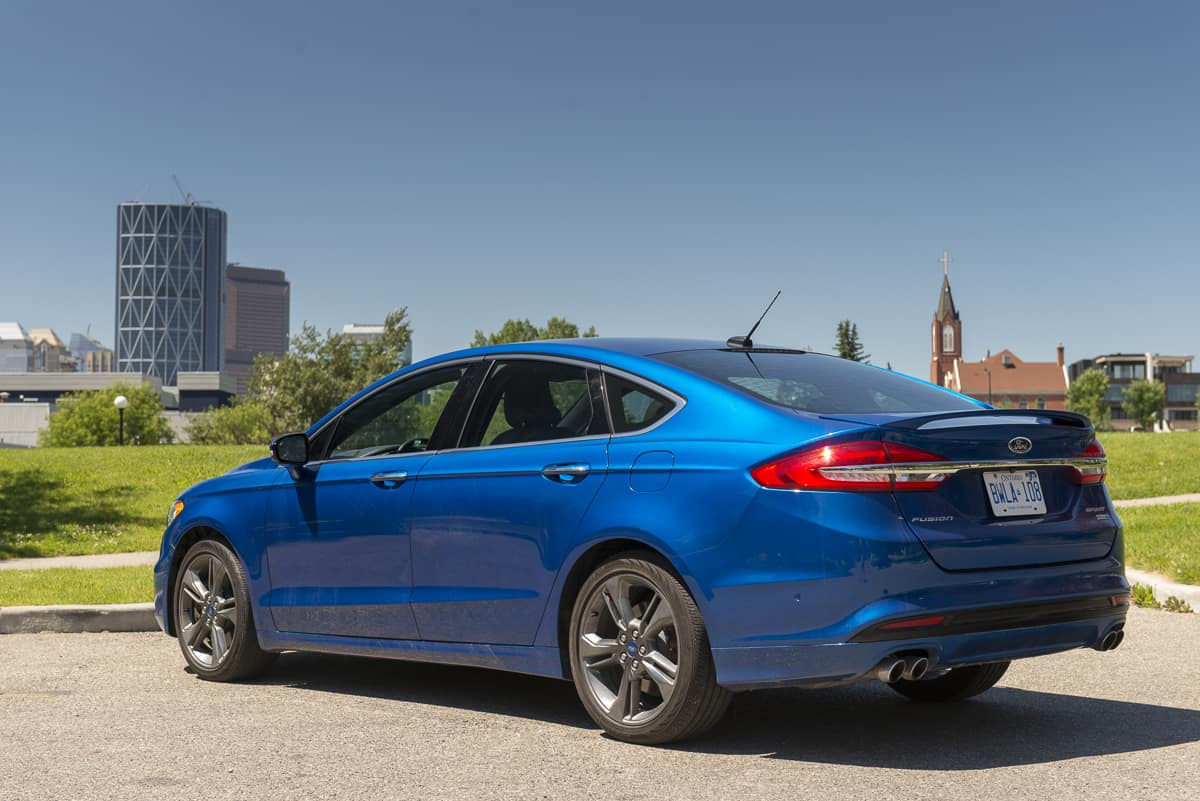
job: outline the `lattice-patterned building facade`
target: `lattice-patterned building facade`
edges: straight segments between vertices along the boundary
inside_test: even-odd
[[[117,371],[158,377],[164,385],[174,385],[179,372],[217,372],[223,367],[223,275],[226,262],[226,214],[223,210],[197,205],[124,203],[118,206],[116,320],[116,351]]]

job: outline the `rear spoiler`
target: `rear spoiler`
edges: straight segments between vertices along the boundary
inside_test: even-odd
[[[1089,430],[1094,428],[1086,416],[1075,412],[1039,409],[981,409],[943,413],[914,417],[907,417],[885,423],[880,427],[889,429],[909,430],[953,428],[963,428],[988,425],[1057,425]]]

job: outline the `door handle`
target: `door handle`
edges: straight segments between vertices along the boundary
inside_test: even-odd
[[[576,483],[580,481],[590,473],[590,465],[585,463],[570,463],[568,464],[554,464],[545,466],[540,472],[547,478],[560,483]]]
[[[400,486],[407,478],[409,474],[405,471],[396,471],[372,475],[369,480],[377,486],[387,489],[392,489]]]

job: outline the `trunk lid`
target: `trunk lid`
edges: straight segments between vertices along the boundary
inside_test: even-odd
[[[1048,410],[996,410],[986,409],[915,417],[879,414],[837,416],[840,420],[878,426],[884,442],[896,443],[945,457],[948,474],[935,491],[895,491],[896,501],[909,528],[941,568],[958,571],[1008,568],[1094,560],[1108,555],[1119,527],[1103,484],[1080,484],[1072,462],[1094,442],[1094,429],[1082,415]],[[940,463],[925,463],[926,469],[935,469]]]

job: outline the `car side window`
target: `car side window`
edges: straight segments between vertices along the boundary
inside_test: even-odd
[[[605,374],[606,387],[613,424],[614,433],[627,433],[650,427],[668,414],[676,406],[674,401],[641,385],[612,374]]]
[[[519,444],[607,433],[607,425],[600,415],[594,414],[586,368],[577,365],[531,360],[497,361],[484,383],[464,432],[462,447]]]
[[[422,374],[383,388],[346,411],[337,422],[327,459],[346,459],[425,450],[449,400],[463,377],[467,367],[457,366]]]

